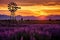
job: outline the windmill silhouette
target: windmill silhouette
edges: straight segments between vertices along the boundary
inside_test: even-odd
[[[18,10],[16,9],[21,9],[21,7],[17,7],[17,4],[13,2],[11,2],[8,4],[8,8],[11,13],[10,21],[11,20],[15,20],[15,12]]]

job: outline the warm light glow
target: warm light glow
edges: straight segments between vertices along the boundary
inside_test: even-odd
[[[15,12],[16,16],[18,15],[25,16],[37,16],[35,17],[43,15],[44,16],[55,15],[59,14],[57,15],[60,15],[60,6],[59,5],[51,6],[46,6],[40,5],[42,6],[37,5],[39,6],[35,5],[33,6],[18,6],[22,8],[20,9],[19,10]],[[10,15],[10,13],[11,12],[7,11],[8,10],[7,6],[3,7],[5,6],[0,6],[0,14],[3,14]],[[1,12],[1,10],[2,10],[2,11]],[[5,10],[5,11],[4,12],[4,10]],[[58,11],[55,11],[56,10]],[[53,14],[52,15],[52,13],[53,13]]]
[[[36,17],[40,20],[48,20],[46,18],[48,17],[46,16],[42,16],[44,15]]]
[[[22,16],[29,16],[38,17],[38,19],[43,19],[41,20],[47,19],[45,18],[51,15],[60,15],[60,4],[59,0],[0,0],[0,15],[6,15],[11,16],[11,13],[8,9],[8,4],[11,2],[15,2],[19,8],[20,6],[21,8],[22,9],[18,9],[15,13],[15,16],[19,16],[17,15]]]

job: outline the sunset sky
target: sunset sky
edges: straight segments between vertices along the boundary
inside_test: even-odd
[[[13,2],[14,2],[19,6],[17,7],[21,7],[21,9],[17,10],[15,13],[16,17],[17,15],[26,16],[33,16],[38,17],[39,16],[43,16],[56,15],[60,15],[60,0],[0,0],[0,14],[5,15],[10,15],[10,11],[9,13],[8,9],[7,5],[8,7],[8,3]]]

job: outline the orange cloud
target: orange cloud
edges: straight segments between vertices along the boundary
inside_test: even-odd
[[[18,10],[16,13],[16,15],[27,16],[33,16],[34,14],[32,11],[28,10]]]
[[[60,15],[60,10],[43,10],[47,13],[49,13],[49,15]]]
[[[45,6],[41,5],[41,6],[36,5],[34,6],[18,6],[22,8],[20,9],[15,12],[15,16],[19,15],[24,16],[39,16],[43,15],[43,16],[56,15],[60,15],[60,6]],[[0,7],[0,14],[8,15],[12,15],[11,14],[8,10],[8,7],[6,6],[2,7],[1,5]]]
[[[0,10],[0,14],[3,15],[10,15],[10,12],[6,10]]]
[[[51,6],[52,5],[56,5],[56,2],[45,2],[43,5]]]

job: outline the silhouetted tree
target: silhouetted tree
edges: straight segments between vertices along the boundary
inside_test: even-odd
[[[21,23],[23,23],[23,18],[21,18]]]

